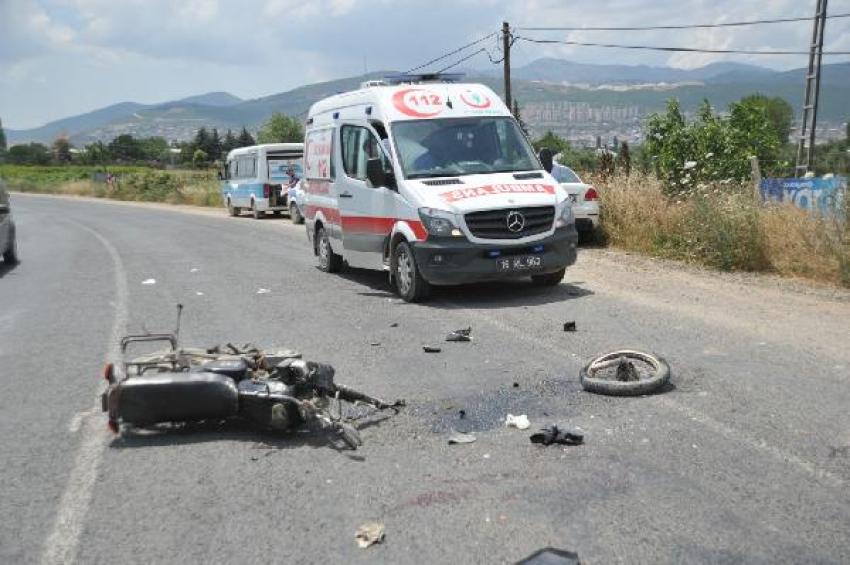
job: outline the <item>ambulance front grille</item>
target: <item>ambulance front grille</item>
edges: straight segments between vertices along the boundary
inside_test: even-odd
[[[473,236],[484,239],[518,239],[547,232],[552,228],[555,212],[555,207],[551,206],[537,207],[510,208],[469,213],[465,215],[466,224]],[[517,225],[515,212],[522,216],[522,228],[516,231],[509,230],[509,215],[515,230]]]

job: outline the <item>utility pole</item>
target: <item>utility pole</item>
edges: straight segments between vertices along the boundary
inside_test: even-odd
[[[503,48],[503,63],[504,85],[504,100],[506,105],[510,110],[512,107],[511,85],[510,68],[510,59],[511,37],[509,22],[503,22],[502,30]]]
[[[821,72],[821,66],[827,8],[827,0],[817,0],[816,14],[813,22],[812,41],[810,47],[810,55],[808,68],[806,76],[806,83],[802,116],[802,121],[797,150],[796,176],[802,176],[812,170],[814,163],[814,154]]]

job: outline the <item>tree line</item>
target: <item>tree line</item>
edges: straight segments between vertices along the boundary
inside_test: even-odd
[[[200,167],[207,167],[225,158],[231,150],[260,143],[302,142],[304,134],[303,127],[296,119],[276,112],[260,129],[256,138],[244,127],[236,134],[229,128],[222,136],[216,128],[200,127],[191,140],[169,142],[163,137],[136,137],[130,134],[120,134],[108,142],[96,141],[79,148],[73,146],[67,137],[59,136],[50,146],[40,143],[18,144],[7,148],[6,138],[0,121],[0,162],[21,165],[61,165],[73,163],[88,165],[127,164],[178,165]]]

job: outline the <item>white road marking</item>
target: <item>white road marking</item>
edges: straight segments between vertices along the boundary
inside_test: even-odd
[[[74,562],[93,491],[108,434],[105,422],[101,418],[89,417],[100,409],[97,397],[91,411],[81,413],[79,424],[82,435],[68,481],[60,501],[53,527],[46,540],[41,560],[42,565],[65,564]],[[96,230],[74,221],[70,222],[93,235],[107,250],[113,263],[115,282],[114,317],[107,350],[109,360],[117,363],[120,359],[119,341],[125,332],[128,312],[128,295],[126,271],[117,249]]]
[[[684,415],[721,435],[728,441],[736,442],[749,448],[783,461],[794,466],[799,470],[833,487],[843,488],[845,484],[844,479],[830,472],[820,468],[812,462],[787,452],[758,438],[750,436],[746,433],[731,427],[697,410],[679,403],[670,397],[661,395],[656,397],[664,405]],[[534,336],[529,336],[512,324],[478,310],[465,309],[463,306],[450,301],[442,300],[444,304],[451,306],[453,310],[479,319],[515,336],[518,340],[526,342],[536,348],[541,347],[558,356],[562,356],[567,352],[565,347],[548,343]]]

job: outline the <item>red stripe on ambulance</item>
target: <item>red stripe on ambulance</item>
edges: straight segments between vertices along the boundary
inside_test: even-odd
[[[441,193],[440,195],[446,202],[450,203],[465,199],[509,193],[536,193],[555,194],[555,188],[553,185],[537,184],[495,184],[469,188],[457,189]]]

